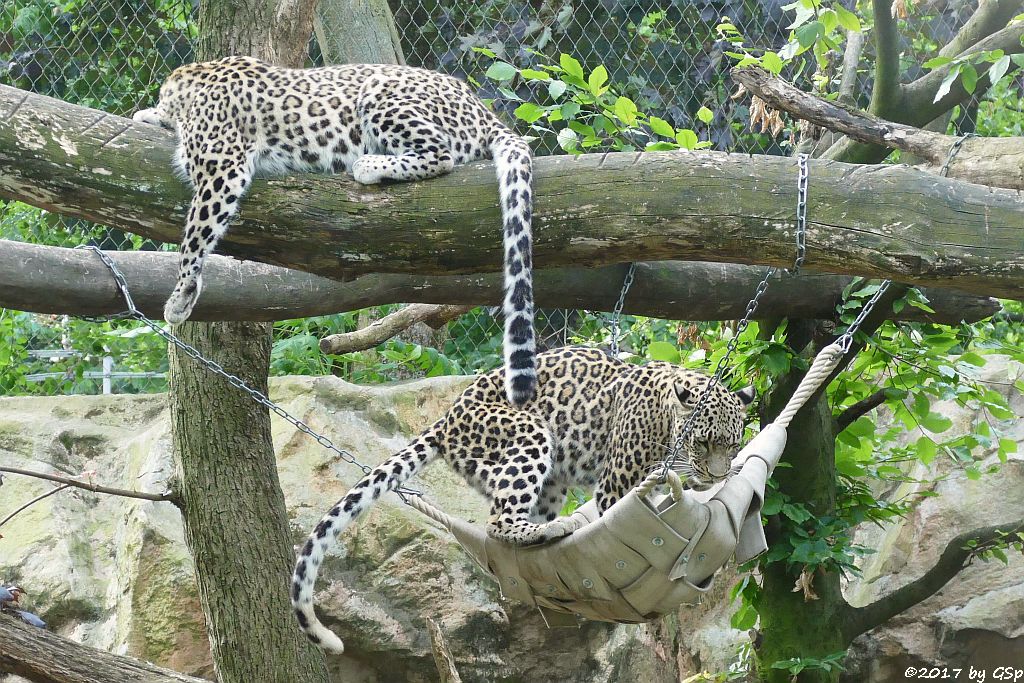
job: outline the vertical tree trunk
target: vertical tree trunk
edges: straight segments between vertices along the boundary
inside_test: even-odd
[[[170,393],[174,450],[179,470],[186,539],[194,559],[202,607],[206,616],[215,667],[221,683],[325,683],[329,680],[324,656],[303,637],[295,623],[287,593],[294,557],[283,493],[279,483],[267,409],[236,388],[172,347],[170,355]],[[274,23],[275,3],[259,0],[205,0],[199,8],[200,41],[198,58],[204,60],[231,54],[248,54],[275,62],[274,39],[285,45],[289,40]],[[270,323],[185,323],[175,329],[181,338],[256,389],[266,393],[271,345]],[[299,28],[300,48],[293,51],[295,62],[284,65],[298,67],[312,28],[307,25],[304,38]]]
[[[294,622],[288,597],[288,583],[294,559],[283,494],[278,479],[267,410],[242,392],[180,352],[171,353],[171,412],[184,512],[186,539],[195,563],[201,603],[206,617],[217,674],[222,683],[284,682],[309,683],[328,680],[324,658],[300,633]],[[269,324],[236,322],[232,323],[185,323],[176,328],[179,336],[255,388],[266,392],[270,347]]]
[[[847,644],[835,619],[843,604],[838,573],[813,573],[813,590],[819,599],[806,601],[802,591],[792,592],[800,573],[788,570],[782,561],[762,567],[762,588],[755,606],[760,618],[760,642],[756,652],[758,679],[769,683],[790,683],[791,675],[787,670],[771,668],[772,663],[798,657],[820,658],[846,649]],[[831,410],[823,393],[800,411],[789,428],[790,440],[781,461],[792,466],[776,468],[774,475],[781,492],[790,496],[793,501],[803,503],[816,517],[834,513],[836,503],[833,422]],[[774,418],[785,405],[802,377],[790,374],[771,396],[768,413]],[[796,679],[803,683],[835,683],[839,673],[830,674],[819,670],[806,670]],[[780,540],[770,525],[768,531],[769,547]]]
[[[318,4],[314,26],[316,37],[327,64],[360,63],[378,63],[405,64],[405,58],[396,26],[387,0],[321,0]]]

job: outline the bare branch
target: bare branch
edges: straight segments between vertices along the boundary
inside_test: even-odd
[[[36,683],[123,683],[209,683],[204,680],[185,675],[129,657],[112,654],[86,646],[48,631],[26,625],[9,615],[0,613],[0,674],[16,674]]]
[[[32,499],[20,506],[0,521],[0,527],[1,527],[23,511],[35,504],[70,487],[70,484],[63,484]]]
[[[866,414],[886,401],[886,394],[884,390],[879,390],[845,409],[836,419],[836,432],[837,434],[845,429],[860,417]]]
[[[434,619],[427,617],[426,619],[433,657],[438,670],[440,683],[461,683],[462,679],[456,668],[453,655],[440,627]]]
[[[458,305],[501,305],[503,280],[500,274],[440,276],[369,274],[346,283],[273,266],[214,255],[204,270],[204,292],[192,316],[196,320],[241,320],[264,321],[330,314],[373,306],[407,302]],[[44,313],[95,316],[117,314],[126,307],[109,272],[94,254],[85,251],[0,241],[0,307]],[[764,273],[761,267],[693,262],[639,262],[635,280],[624,306],[627,314],[686,320],[717,320],[741,318],[752,291]],[[612,311],[628,266],[548,269],[535,272],[537,306]],[[758,313],[769,318],[796,317],[833,318],[834,309],[850,279],[844,276],[804,274],[798,277],[778,277],[763,297]],[[165,298],[174,286],[177,270],[177,255],[164,252],[111,252],[107,253],[124,274],[136,305],[149,317],[160,318]],[[999,310],[998,300],[945,289],[924,289],[935,315],[908,306],[893,318],[950,324],[986,318]]]
[[[108,487],[85,481],[51,474],[4,466],[0,466],[0,472],[4,472],[37,478],[60,483],[98,493],[160,502],[171,502],[178,506],[178,499],[171,493],[158,494]]]
[[[879,144],[914,154],[930,163],[932,172],[937,172],[945,163],[955,142],[959,144],[959,150],[948,167],[947,176],[961,177],[974,183],[1020,190],[1024,188],[1024,175],[1019,170],[1024,164],[1024,137],[972,138],[960,141],[955,137],[884,120],[840,103],[834,103],[802,91],[757,66],[733,71],[734,79],[772,106],[819,126],[838,131],[864,143]]]
[[[412,304],[374,321],[369,325],[353,332],[337,334],[323,338],[320,342],[320,350],[326,354],[342,354],[370,349],[396,336],[413,325],[422,322],[428,325],[433,329],[437,329],[453,319],[471,310],[472,306],[449,306],[429,304]]]
[[[875,77],[870,108],[871,112],[880,116],[888,116],[899,107],[900,83],[900,51],[897,21],[893,14],[893,0],[872,0],[874,27],[872,32],[874,36],[876,57],[875,62]]]
[[[844,635],[848,641],[884,623],[894,616],[903,612],[938,592],[967,565],[978,550],[967,546],[971,541],[981,545],[999,540],[1003,535],[1024,531],[1024,519],[1011,523],[977,529],[959,534],[949,542],[935,564],[919,578],[866,606],[857,608],[849,608],[845,617],[838,621],[844,625]]]

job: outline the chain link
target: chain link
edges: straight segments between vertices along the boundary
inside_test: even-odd
[[[793,266],[788,272],[792,275],[798,275],[806,258],[806,221],[809,178],[808,155],[801,153],[798,157],[798,196],[796,224],[796,258]]]
[[[973,133],[966,133],[959,137],[953,142],[947,155],[946,160],[940,170],[939,175],[944,177],[947,176],[950,165],[964,143],[969,138],[977,136]]]
[[[335,445],[328,437],[314,430],[301,420],[293,416],[259,390],[250,386],[242,379],[226,371],[222,365],[203,356],[198,350],[146,316],[137,308],[132,298],[124,275],[106,253],[92,245],[81,245],[75,248],[93,251],[110,271],[128,308],[125,312],[106,317],[106,319],[116,319],[131,318],[139,321],[215,374],[226,380],[230,385],[242,391],[255,401],[291,424],[300,431],[316,440],[318,444],[334,453],[343,461],[359,468],[365,476],[371,472],[372,468],[360,462],[348,451]],[[407,495],[422,495],[420,491],[406,487],[401,487],[396,491],[404,501]]]
[[[636,268],[636,263],[631,263],[628,270],[623,283],[618,300],[614,308],[612,318],[612,327],[610,345],[610,352],[612,356],[617,357],[620,349],[619,347],[621,331],[620,328],[622,311],[624,307],[625,299],[634,281]]]
[[[747,306],[744,316],[737,325],[734,335],[727,345],[726,352],[719,361],[711,378],[700,395],[696,404],[684,423],[671,450],[670,456],[663,462],[662,473],[663,480],[672,468],[686,444],[687,439],[693,428],[696,418],[700,414],[711,395],[713,389],[721,380],[725,373],[729,361],[738,344],[740,336],[747,327],[758,307],[760,298],[768,288],[769,282],[775,273],[777,268],[769,267],[766,271],[764,277],[757,286],[754,294]]]
[[[891,284],[891,280],[884,280],[879,285],[878,289],[871,298],[864,305],[854,320],[840,336],[836,340],[840,345],[844,354],[848,352],[852,345],[855,333],[858,331],[861,325],[887,290]]]

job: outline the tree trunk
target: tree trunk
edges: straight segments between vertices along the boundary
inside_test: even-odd
[[[387,0],[322,0],[318,3],[314,26],[315,34],[326,64],[360,63],[381,64],[405,64],[405,58],[396,26]]]
[[[790,683],[791,675],[787,670],[770,668],[776,662],[799,657],[822,658],[830,654],[844,651],[848,645],[836,620],[837,614],[845,604],[841,592],[838,573],[816,571],[811,574],[812,588],[818,599],[806,601],[804,591],[792,592],[801,573],[787,568],[784,560],[761,566],[762,586],[755,606],[760,618],[759,626],[760,642],[755,651],[758,677],[767,683]],[[834,514],[836,504],[833,417],[823,391],[798,413],[789,428],[790,438],[781,460],[790,466],[777,468],[773,476],[781,493],[789,495],[793,502],[802,503],[817,517]],[[802,378],[799,373],[789,373],[770,396],[767,414],[773,418],[783,408]],[[802,683],[834,683],[838,678],[838,672],[831,674],[818,670],[802,672],[798,680]],[[780,540],[777,522],[766,529],[770,548]],[[791,321],[790,328],[813,325],[812,321]]]
[[[325,683],[329,680],[324,656],[302,636],[293,618],[288,592],[294,554],[283,493],[278,480],[268,409],[173,346],[169,352],[171,414],[175,456],[178,462],[186,541],[194,559],[201,603],[206,618],[215,667],[221,683]],[[300,66],[311,29],[311,15],[304,31],[290,22],[285,30],[275,24],[276,18],[287,13],[293,20],[304,11],[288,0],[278,6],[258,0],[207,0],[199,8],[200,60],[241,52],[278,62],[274,41],[298,40],[303,49],[292,52],[292,66]],[[271,345],[271,326],[267,323],[234,322],[212,323],[187,322],[174,328],[180,338],[266,395]]]

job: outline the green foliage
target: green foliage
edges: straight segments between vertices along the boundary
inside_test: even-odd
[[[485,76],[501,83],[500,92],[506,99],[521,102],[514,111],[515,117],[527,124],[532,131],[555,136],[561,149],[572,154],[601,151],[657,151],[706,148],[711,142],[700,142],[692,129],[684,128],[678,129],[664,119],[644,113],[634,100],[624,95],[622,85],[610,82],[608,71],[603,65],[597,65],[588,74],[576,58],[564,53],[559,56],[559,64],[542,64],[535,68],[518,68],[504,61],[496,61],[487,69]],[[534,86],[529,90],[540,102],[524,101],[514,89],[520,82]],[[497,55],[485,48],[477,49],[491,58]],[[709,110],[701,116],[708,118],[711,114]]]
[[[843,670],[842,660],[845,658],[846,652],[836,652],[821,658],[801,657],[773,662],[770,668],[784,670],[791,674],[794,681],[803,670],[817,670],[827,672],[837,672]]]
[[[998,84],[1005,77],[1013,78],[1017,74],[1018,68],[1010,72],[1011,65],[1018,67],[1024,66],[1024,54],[1006,55],[1003,50],[981,51],[957,57],[937,56],[925,62],[923,66],[928,69],[949,68],[934,98],[935,103],[947,95],[958,78],[966,91],[972,95],[975,91],[980,78],[983,74],[990,84]]]

